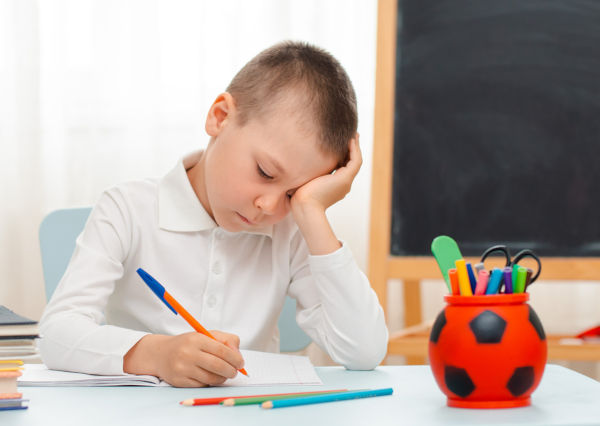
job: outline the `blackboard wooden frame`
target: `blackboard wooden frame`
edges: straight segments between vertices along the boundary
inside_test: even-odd
[[[390,251],[393,168],[395,84],[396,60],[397,21],[398,0],[378,0],[378,13],[375,106],[371,195],[368,273],[371,284],[387,314],[388,310],[387,283],[391,279],[401,279],[404,285],[404,326],[421,329],[422,319],[420,285],[423,279],[440,279],[440,272],[432,256],[391,256]],[[581,257],[548,257],[542,259],[543,267],[542,280],[583,280],[600,281],[600,258]],[[580,346],[559,344],[560,336],[549,340],[549,359],[558,359],[600,360],[600,345]],[[402,331],[390,337],[388,354],[398,354],[407,355],[409,361],[421,362],[426,352],[426,340],[422,335],[416,340],[400,341],[410,333]]]

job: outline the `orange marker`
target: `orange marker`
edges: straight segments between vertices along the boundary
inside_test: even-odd
[[[459,285],[459,281],[456,268],[452,268],[448,270],[448,274],[450,282],[451,290],[452,295],[460,295]]]
[[[141,268],[138,268],[137,272],[143,280],[148,286],[163,303],[176,314],[180,314],[196,331],[214,340],[218,340],[207,330],[165,290],[165,288],[149,274]],[[244,375],[249,376],[243,367],[242,369],[237,370]]]

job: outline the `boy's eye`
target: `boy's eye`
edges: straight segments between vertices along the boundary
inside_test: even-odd
[[[273,177],[264,172],[260,166],[258,165],[257,164],[257,168],[259,175],[267,179],[273,179]]]

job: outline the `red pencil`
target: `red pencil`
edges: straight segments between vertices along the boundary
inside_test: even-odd
[[[269,397],[289,395],[310,394],[317,393],[321,393],[324,391],[319,391],[313,392],[307,391],[309,392],[297,392],[285,393],[269,394],[253,395],[227,396],[207,398],[191,399],[187,399],[179,402],[181,405],[188,406],[211,405],[216,405],[222,402],[227,399],[240,398],[254,398]]]

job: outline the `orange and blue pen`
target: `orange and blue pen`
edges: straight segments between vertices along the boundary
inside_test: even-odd
[[[153,292],[175,315],[179,314],[198,332],[214,340],[218,340],[207,330],[184,308],[168,293],[162,285],[149,274],[141,268],[137,268],[137,273]],[[249,376],[243,367],[243,369],[237,370],[244,375]]]

